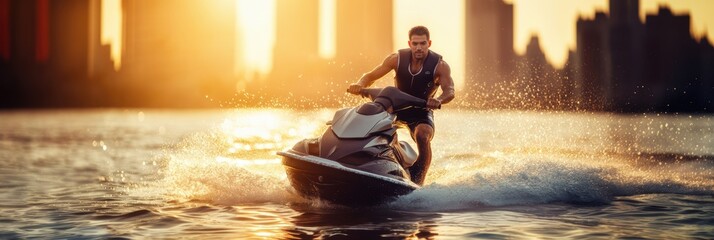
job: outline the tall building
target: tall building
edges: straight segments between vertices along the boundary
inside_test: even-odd
[[[611,63],[612,77],[610,86],[605,86],[607,92],[606,96],[612,98],[612,100],[608,110],[619,110],[630,111],[641,108],[646,104],[638,93],[638,86],[643,86],[642,82],[644,71],[644,26],[641,22],[639,16],[639,0],[610,0],[609,3],[609,42],[611,57]]]
[[[0,107],[3,107],[9,104],[12,99],[7,96],[12,92],[8,89],[12,86],[10,82],[10,71],[11,69],[9,65],[10,57],[10,0],[0,0]]]
[[[40,41],[36,36],[40,33],[45,36],[49,35],[46,28],[40,28],[39,23],[41,19],[47,20],[47,17],[38,17],[39,9],[38,1],[30,0],[11,0],[9,4],[10,5],[9,18],[9,42],[10,62],[17,67],[21,65],[31,65],[40,61],[36,57],[39,48],[44,48],[45,41]]]
[[[98,43],[99,33],[91,31],[91,25],[100,19],[98,1],[82,0],[1,0],[0,4],[0,72],[0,107],[48,107],[71,106],[95,106],[96,102],[89,98],[96,89],[97,85],[89,80],[89,65],[100,59],[90,59],[89,46]]]
[[[90,20],[90,0],[58,0],[50,1],[50,37],[49,58],[55,74],[59,74],[60,76],[75,77],[80,76],[87,77],[89,60]]]
[[[647,100],[655,106],[652,110],[663,111],[691,111],[696,110],[696,106],[693,102],[694,94],[699,83],[696,74],[699,69],[697,48],[695,40],[691,37],[690,28],[690,15],[674,15],[669,8],[661,7],[656,15],[646,15],[646,68],[645,81]]]
[[[556,76],[556,70],[549,64],[541,47],[537,36],[532,36],[527,46],[525,55],[519,59],[517,78],[520,80],[515,83],[515,90],[518,94],[513,95],[514,100],[513,104],[518,107],[529,109],[556,109],[561,101],[559,92],[562,87],[562,81],[560,77]]]
[[[50,0],[49,5],[49,53],[48,58],[51,69],[52,76],[46,78],[46,85],[51,86],[50,97],[61,99],[63,101],[53,101],[63,105],[69,105],[86,104],[90,106],[96,105],[95,99],[90,99],[89,94],[97,92],[96,85],[89,81],[89,68],[90,64],[89,49],[96,43],[90,43],[90,29],[90,21],[99,19],[90,19],[90,11],[99,9],[91,9],[90,4],[95,1],[88,0]]]
[[[465,2],[465,67],[466,77],[464,90],[471,94],[487,94],[491,93],[500,86],[508,85],[513,82],[515,59],[513,48],[514,39],[513,34],[514,27],[513,18],[513,5],[505,3],[501,0],[474,0]]]
[[[343,84],[347,82],[351,83],[360,78],[362,74],[372,69],[383,61],[386,56],[393,52],[393,0],[349,0],[347,1],[336,1],[336,48],[335,65],[331,66],[331,70],[336,71],[337,82]],[[404,45],[406,49],[407,29],[399,29],[405,33],[399,35],[405,39]]]
[[[10,57],[2,62],[2,68],[7,70],[0,73],[0,107],[21,107],[31,105],[27,102],[32,99],[24,93],[31,91],[35,85],[38,85],[38,68],[47,63],[41,64],[36,58],[36,53],[40,43],[36,37],[39,32],[43,32],[44,36],[48,34],[45,28],[41,29],[38,26],[39,12],[37,1],[31,0],[11,0],[2,4],[8,7],[6,19],[7,30],[8,36],[2,37],[8,41],[6,44],[8,49],[6,54]]]
[[[559,91],[559,96],[561,100],[559,106],[564,110],[574,110],[575,106],[576,100],[574,96],[576,83],[575,71],[576,61],[577,56],[575,50],[568,50],[568,57],[562,69],[556,70],[558,76],[561,80],[562,85]]]
[[[9,23],[10,15],[10,0],[0,0],[0,64],[5,63],[9,61],[10,55],[10,27]]]
[[[258,92],[265,92],[270,95],[284,97],[291,96],[298,99],[317,98],[328,90],[327,77],[323,74],[327,61],[322,59],[319,55],[319,31],[319,0],[305,0],[301,1],[287,0],[276,0],[276,40],[273,59],[273,68],[267,80],[262,84],[251,87],[258,88]]]
[[[707,103],[706,97],[700,97],[700,88],[707,88],[706,71],[712,67],[706,65],[706,43],[702,48],[691,36],[689,15],[674,15],[668,7],[660,7],[658,14],[648,14],[644,25],[638,16],[639,10],[639,0],[610,0],[610,16],[597,12],[594,20],[579,19],[577,26],[577,49],[571,70],[575,79],[575,97],[580,109],[615,111],[663,111],[667,112],[688,111],[701,111]]]
[[[574,77],[574,91],[573,95],[577,109],[594,110],[604,110],[612,105],[612,94],[609,90],[612,85],[612,61],[609,37],[609,24],[607,15],[602,12],[596,12],[594,19],[585,19],[581,18],[577,19],[576,40],[577,49],[573,67]]]
[[[701,80],[701,84],[697,92],[698,96],[697,101],[699,104],[699,109],[705,112],[714,112],[714,89],[714,48],[706,36],[699,40],[700,66],[701,71],[699,77]]]
[[[235,1],[229,0],[208,1],[194,0],[123,0],[124,51],[122,56],[121,83],[114,83],[117,88],[128,85],[133,87],[126,89],[116,89],[123,92],[123,102],[135,105],[162,106],[195,106],[208,105],[206,99],[229,96],[234,93],[237,80],[234,71],[234,49],[236,44],[235,33]]]
[[[110,54],[110,46],[107,44],[103,44],[101,40],[101,26],[102,18],[101,13],[102,5],[102,1],[93,1],[89,0],[89,30],[88,61],[88,65],[87,73],[90,78],[95,79],[102,79],[107,76],[115,73],[113,61]]]
[[[319,31],[319,0],[305,0],[301,1],[285,0],[276,0],[276,40],[274,56],[275,68],[283,68],[295,64],[295,61],[308,61],[319,58]]]

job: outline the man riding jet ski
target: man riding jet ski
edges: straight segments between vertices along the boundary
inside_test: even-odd
[[[343,205],[371,205],[390,201],[401,195],[407,194],[421,187],[410,180],[411,176],[406,169],[413,165],[418,156],[410,145],[397,139],[396,113],[408,109],[426,107],[426,101],[403,92],[394,87],[381,88],[365,88],[360,91],[361,95],[370,97],[373,101],[351,108],[342,109],[336,112],[332,120],[327,123],[330,127],[318,138],[301,140],[292,149],[276,153],[283,157],[282,161],[291,184],[300,195],[309,198],[315,198]]]

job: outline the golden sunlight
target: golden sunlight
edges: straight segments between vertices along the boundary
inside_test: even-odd
[[[322,58],[330,59],[335,57],[336,51],[336,0],[320,0],[320,7],[319,12],[320,16],[319,21],[319,53]]]
[[[576,23],[578,16],[592,19],[596,11],[608,11],[608,0],[580,0],[576,1],[548,0],[533,1],[527,0],[505,0],[514,5],[514,50],[519,54],[524,54],[531,35],[535,34],[539,36],[542,47],[549,61],[558,67],[562,67],[567,59],[568,51],[575,49],[576,33]],[[655,14],[660,6],[669,6],[677,14],[691,14],[692,34],[698,37],[706,35],[711,39],[714,34],[714,14],[710,14],[714,5],[714,1],[686,0],[669,1],[661,0],[640,0],[640,17],[644,22],[646,14]]]
[[[518,0],[503,0],[514,5],[514,50],[519,54],[523,54],[532,34],[537,34],[549,61],[559,67],[565,63],[569,51],[575,48],[575,26],[578,16],[592,17],[596,10],[607,11],[607,0],[587,0],[573,1],[551,0],[536,1]],[[406,31],[414,25],[426,25],[432,32],[433,50],[441,53],[450,64],[457,88],[463,85],[464,74],[464,0],[447,0],[443,1],[423,0],[393,0],[393,44],[395,50],[407,47]],[[226,0],[235,1],[236,27],[234,62],[233,66],[236,73],[241,73],[248,79],[266,76],[272,70],[274,45],[276,41],[276,0]],[[692,33],[697,37],[708,36],[711,41],[714,37],[714,14],[710,14],[714,1],[684,0],[675,1],[655,0],[641,0],[640,13],[643,20],[646,14],[656,13],[658,6],[670,6],[674,12],[680,14],[689,13],[692,18]],[[101,43],[110,45],[110,53],[116,70],[121,69],[124,38],[122,0],[101,0]],[[336,54],[336,8],[337,0],[319,0],[319,56],[324,59],[334,58]]]
[[[230,146],[228,153],[236,153],[241,151],[262,150],[281,149],[289,146],[294,141],[283,141],[286,139],[294,140],[304,136],[316,135],[322,125],[303,119],[285,121],[286,117],[284,112],[275,110],[274,111],[264,110],[247,110],[239,112],[235,117],[225,119],[221,125],[221,131],[226,137],[225,141]]]
[[[446,62],[450,65],[453,77],[457,90],[463,87],[463,81],[465,76],[464,65],[464,24],[464,2],[461,0],[444,0],[440,1],[420,0],[395,0],[394,5],[393,42],[395,50],[408,47],[408,32],[411,27],[418,25],[423,25],[429,28],[431,37],[433,42],[430,49],[443,55]]]
[[[246,0],[238,0],[237,8],[238,12],[237,24],[241,27],[242,45],[241,49],[244,51],[243,59],[245,70],[245,76],[249,79],[256,75],[264,76],[269,73],[272,67],[272,61],[273,49],[275,42],[275,11],[276,5],[275,0],[264,0],[260,1]]]
[[[122,15],[121,0],[102,0],[101,5],[101,43],[110,45],[110,54],[114,64],[114,69],[118,70],[121,66],[122,38]]]

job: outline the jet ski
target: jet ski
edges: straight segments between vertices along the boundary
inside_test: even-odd
[[[331,121],[326,122],[330,127],[318,138],[304,139],[285,151],[278,152],[282,159],[289,181],[298,194],[309,199],[318,199],[346,206],[374,205],[395,200],[398,196],[407,194],[421,187],[412,181],[407,169],[416,161],[417,153],[407,142],[397,140],[396,112],[412,108],[426,108],[426,101],[403,92],[393,86],[384,88],[364,88],[360,94],[373,100],[353,108],[346,108],[337,111]]]

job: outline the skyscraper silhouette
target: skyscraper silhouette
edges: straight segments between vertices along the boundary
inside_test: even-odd
[[[7,105],[10,100],[9,96],[10,88],[12,87],[10,77],[10,65],[9,67],[10,55],[10,0],[0,0],[0,107]]]
[[[10,28],[9,24],[10,14],[10,0],[0,0],[0,64],[9,61],[10,55]]]
[[[8,70],[3,72],[2,88],[9,89],[6,93],[9,97],[1,105],[19,107],[56,107],[69,105],[76,106],[97,106],[91,97],[91,93],[96,93],[93,83],[88,82],[88,73],[90,62],[88,46],[94,44],[90,33],[90,22],[95,19],[90,18],[91,6],[93,2],[89,0],[66,0],[62,1],[40,0],[32,1],[11,1],[2,3],[9,8],[9,16],[4,24],[9,28],[8,35],[2,38],[9,40],[5,65]]]
[[[49,9],[49,34],[48,39],[49,49],[47,58],[49,62],[51,75],[46,77],[46,85],[52,88],[48,97],[62,99],[61,105],[70,104],[77,104],[91,106],[96,106],[96,100],[91,98],[91,93],[97,93],[97,85],[89,82],[89,68],[90,64],[89,49],[95,43],[90,43],[90,21],[100,19],[90,19],[90,0],[66,0],[58,1],[48,1]]]
[[[32,98],[22,93],[31,92],[35,85],[39,85],[39,78],[47,64],[40,64],[36,58],[39,41],[36,36],[39,31],[37,26],[38,12],[38,6],[37,1],[19,0],[11,0],[5,3],[9,8],[7,17],[8,36],[4,38],[8,41],[7,45],[8,49],[7,54],[9,58],[3,61],[2,68],[8,70],[0,72],[0,101],[0,106],[5,107],[20,107],[34,105],[30,102]]]
[[[513,48],[513,5],[505,3],[501,0],[474,0],[465,2],[465,69],[466,75],[464,92],[475,94],[487,94],[491,93],[500,86],[507,85],[513,82],[515,59]]]
[[[556,75],[555,69],[548,63],[540,44],[539,38],[534,35],[531,38],[526,48],[526,52],[524,56],[519,58],[517,76],[518,81],[515,83],[513,91],[518,93],[511,95],[512,100],[511,103],[517,107],[529,109],[554,109],[560,106],[562,100],[560,92],[562,88],[562,79]]]
[[[669,8],[661,7],[656,15],[646,15],[646,65],[645,86],[647,87],[648,99],[653,105],[653,110],[662,111],[695,111],[697,105],[693,103],[697,87],[700,83],[696,76],[699,70],[697,62],[699,62],[696,43],[690,34],[690,15],[674,15]]]
[[[319,20],[319,0],[313,0],[296,1],[290,0],[276,0],[276,40],[273,59],[273,68],[266,82],[254,84],[249,87],[260,92],[267,92],[272,96],[292,96],[299,99],[314,98],[327,90],[325,78],[322,73],[325,63],[319,56],[318,38]]]
[[[123,90],[124,101],[151,106],[195,106],[205,102],[205,97],[227,96],[235,91],[236,80],[234,72],[235,22],[235,1],[226,0],[214,1],[186,0],[123,0],[124,17],[124,53],[122,57],[121,83],[117,83],[118,86],[134,86]]]
[[[625,110],[627,111],[640,108],[647,103],[642,102],[642,95],[634,94],[638,91],[637,86],[643,86],[642,82],[644,71],[644,27],[639,18],[639,0],[609,0],[609,6],[610,22],[609,31],[610,60],[612,75],[610,85],[604,86],[607,110]]]
[[[330,67],[337,72],[338,82],[353,82],[360,78],[362,74],[370,70],[382,62],[387,55],[393,52],[393,0],[348,0],[346,1],[336,1],[337,14],[336,23],[336,50],[335,65]],[[407,47],[406,42],[406,30],[400,30],[403,31],[404,47]]]
[[[699,103],[699,108],[706,112],[714,112],[714,89],[714,48],[705,34],[705,36],[700,39],[699,44],[699,56],[700,62],[699,67],[701,70],[700,74],[697,78],[701,79],[701,84],[698,88],[697,94],[698,94],[697,102]]]
[[[639,20],[639,0],[611,0],[610,5],[610,15],[598,12],[593,20],[579,19],[577,26],[577,49],[571,70],[575,79],[575,101],[579,103],[581,109],[615,111],[636,111],[689,112],[704,111],[709,101],[707,96],[712,93],[702,93],[700,89],[709,87],[707,69],[714,68],[711,64],[707,65],[707,49],[708,42],[698,45],[690,33],[690,18],[688,14],[674,15],[668,7],[660,7],[658,14],[648,14],[644,24]]]
[[[605,110],[606,103],[612,99],[609,89],[612,84],[612,66],[609,36],[609,29],[608,18],[606,14],[602,12],[596,12],[594,19],[585,19],[579,18],[577,22],[577,46],[574,70],[575,83],[573,96],[578,109],[599,110]]]

